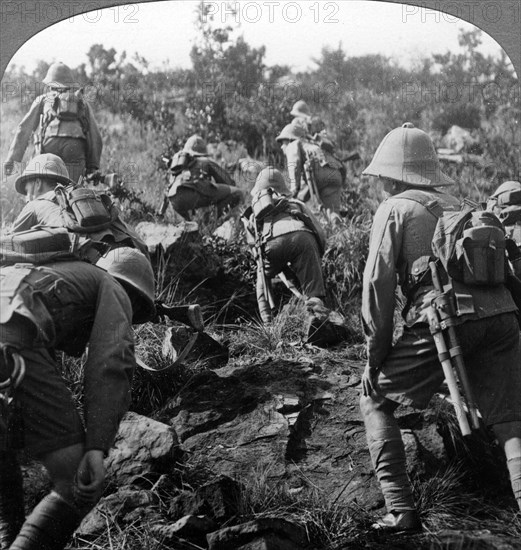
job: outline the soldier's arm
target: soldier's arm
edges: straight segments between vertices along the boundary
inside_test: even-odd
[[[92,172],[99,169],[103,144],[99,128],[93,114],[92,109],[89,104],[85,102],[88,121],[87,144],[87,153],[86,164],[87,172]]]
[[[395,305],[395,292],[397,284],[397,273],[396,269],[403,236],[402,229],[403,225],[400,214],[389,201],[385,201],[378,209],[374,217],[370,240],[369,252],[363,277],[362,310],[362,317],[367,345],[368,363],[371,367],[380,368],[392,344],[394,311]]]
[[[33,102],[28,112],[19,124],[16,131],[6,158],[6,164],[15,161],[21,163],[30,138],[33,132],[38,128],[40,121],[40,116],[42,112],[42,103],[44,99],[44,96],[38,96]]]
[[[206,168],[208,172],[214,179],[216,183],[224,184],[232,186],[235,186],[235,182],[225,169],[213,161],[209,161]]]
[[[113,443],[121,419],[130,404],[130,386],[135,363],[133,336],[131,325],[132,309],[129,297],[118,282],[108,275],[99,287],[97,306],[89,344],[88,358],[85,365],[84,386],[85,398],[84,402],[86,431],[86,450],[97,449],[107,452]]]

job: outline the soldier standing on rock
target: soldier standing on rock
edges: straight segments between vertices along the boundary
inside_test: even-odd
[[[190,211],[212,205],[217,205],[219,216],[225,208],[231,208],[239,204],[243,198],[242,192],[235,186],[235,182],[225,170],[208,156],[206,142],[199,135],[193,135],[187,141],[183,149],[173,157],[169,167],[171,173],[170,180],[171,184],[168,193],[168,199],[163,202],[159,215],[165,215],[169,200],[175,211],[188,221],[190,217]]]
[[[90,106],[83,96],[82,90],[77,87],[70,68],[62,63],[53,63],[49,68],[43,83],[47,85],[47,91],[35,99],[29,111],[20,123],[13,139],[4,167],[5,175],[11,175],[14,168],[14,162],[21,162],[32,133],[35,132],[35,154],[52,153],[63,159],[67,167],[70,178],[76,183],[81,176],[94,172],[99,169],[102,146],[101,136]]]
[[[0,548],[15,550],[62,550],[82,519],[101,497],[105,475],[104,459],[115,438],[119,423],[130,403],[130,385],[135,363],[131,324],[145,322],[154,315],[154,276],[148,259],[136,249],[117,248],[101,259],[98,267],[83,262],[65,260],[38,266],[19,264],[0,268],[1,299],[0,348]],[[18,449],[24,449],[46,467],[54,488],[25,519],[22,477],[17,455]],[[84,368],[84,425],[56,364],[55,350],[74,356],[82,356],[88,344],[88,355]]]
[[[363,280],[362,314],[367,341],[367,363],[362,380],[361,410],[364,419],[369,450],[385,500],[388,513],[372,527],[393,531],[420,531],[421,527],[407,474],[404,446],[394,412],[401,403],[423,410],[444,379],[426,314],[433,295],[432,280],[420,276],[422,261],[431,257],[431,246],[437,218],[423,203],[442,210],[458,208],[458,200],[437,188],[453,184],[452,180],[441,171],[432,141],[426,133],[407,123],[393,130],[384,138],[364,174],[378,177],[389,197],[378,208],[373,221],[369,252]],[[472,388],[484,422],[492,428],[506,455],[513,491],[521,509],[521,347],[515,306],[511,295],[504,285],[484,288],[466,285],[461,290],[473,301],[468,313],[456,318],[456,327]],[[397,282],[411,305],[403,313],[406,322],[401,338],[393,345],[393,319]]]

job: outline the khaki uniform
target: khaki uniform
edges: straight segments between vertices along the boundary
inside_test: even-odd
[[[64,227],[64,222],[61,212],[61,208],[58,204],[55,191],[49,191],[26,204],[14,222],[10,230],[11,234],[28,230],[37,225],[41,225],[51,227]],[[85,235],[94,241],[102,241],[114,247],[123,246],[128,246],[139,249],[143,253],[148,256],[148,249],[146,245],[137,234],[118,218],[107,229],[91,233]]]
[[[325,208],[335,212],[340,211],[340,201],[344,177],[342,173],[342,163],[315,143],[305,140],[296,139],[288,144],[285,150],[291,192],[293,196],[297,196],[303,187],[309,172],[314,178],[319,196]]]
[[[99,169],[102,150],[102,142],[101,135],[89,104],[84,99],[86,124],[85,129],[79,120],[60,120],[54,117],[46,127],[45,135],[41,136],[41,150],[37,153],[53,153],[60,157],[66,164],[69,176],[75,183],[86,172],[92,172]],[[32,104],[29,111],[19,124],[7,155],[6,162],[21,162],[32,133],[38,130],[52,107],[58,91],[51,91],[36,98]]]
[[[326,295],[322,271],[321,258],[325,244],[325,235],[321,227],[307,207],[299,201],[290,201],[310,217],[317,229],[315,232],[299,219],[286,212],[281,212],[273,216],[266,217],[263,221],[261,230],[264,262],[266,276],[272,278],[289,267],[298,280],[302,291],[308,298],[315,297],[323,299]],[[255,223],[254,218],[251,223]]]
[[[86,449],[100,449],[107,452],[113,442],[121,418],[130,403],[130,383],[135,363],[131,325],[132,311],[130,300],[122,286],[103,270],[85,263],[64,261],[37,267],[26,264],[0,268],[1,295],[0,346],[11,346],[19,351],[26,363],[26,374],[16,392],[21,405],[24,424],[25,448],[38,457],[73,444],[84,442]],[[75,357],[84,353],[87,343],[90,348],[84,368],[84,406],[85,430],[63,379],[58,373],[52,350],[60,350]],[[0,361],[1,379],[6,377],[6,365]]]
[[[412,509],[412,495],[405,468],[405,454],[398,426],[391,414],[374,413],[386,403],[395,402],[424,409],[444,378],[436,348],[427,323],[426,310],[434,294],[430,282],[416,287],[411,284],[414,274],[413,265],[419,258],[431,255],[431,243],[437,218],[422,205],[399,194],[384,201],[376,212],[371,233],[369,253],[363,279],[362,315],[367,341],[368,364],[376,369],[375,391],[361,401],[370,453],[389,512],[402,513]],[[462,314],[456,327],[471,386],[479,409],[486,424],[496,426],[521,420],[519,397],[521,393],[521,345],[515,305],[509,292],[503,285],[485,288],[455,285],[457,305]],[[402,336],[392,344],[396,284],[400,287],[412,306],[404,313],[406,323]],[[431,190],[425,192],[444,209],[454,207],[456,200],[447,195]]]
[[[242,192],[236,187],[232,178],[222,167],[208,157],[202,156],[197,156],[192,158],[188,166],[180,173],[172,177],[168,195],[171,204],[176,212],[186,219],[190,219],[190,211],[215,204],[219,210],[239,204],[243,197]]]

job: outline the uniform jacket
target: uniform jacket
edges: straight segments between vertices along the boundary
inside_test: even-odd
[[[399,194],[385,200],[379,207],[374,218],[371,232],[369,252],[363,278],[362,315],[367,342],[369,364],[374,367],[380,367],[391,347],[394,327],[395,291],[399,284],[405,297],[411,300],[411,306],[404,320],[409,327],[417,323],[427,323],[426,311],[433,296],[431,284],[424,285],[412,293],[409,278],[413,263],[422,256],[427,257],[432,255],[431,244],[437,219],[429,210],[417,202],[409,199],[403,198]],[[456,297],[465,312],[460,321],[476,319],[516,310],[511,295],[503,285],[491,288],[467,287],[457,284]],[[430,190],[426,191],[444,210],[458,203],[457,199],[444,193]]]
[[[86,448],[108,451],[113,442],[122,416],[128,408],[130,401],[130,383],[135,363],[132,331],[131,327],[132,311],[130,300],[122,286],[104,270],[80,261],[63,261],[40,266],[27,267],[20,265],[0,268],[1,296],[1,323],[7,323],[15,313],[31,320],[39,329],[39,340],[33,345],[62,351],[77,356],[82,355],[88,343],[88,354],[84,369],[84,412],[86,428]]]
[[[67,121],[55,119],[48,125],[45,136],[41,136],[43,146],[45,146],[45,140],[52,137],[58,137],[84,139],[86,143],[86,166],[89,171],[99,169],[102,150],[102,138],[90,105],[84,100],[86,111],[87,127],[88,127],[86,135],[78,120]],[[42,117],[53,104],[57,92],[49,92],[37,97],[32,104],[30,109],[18,126],[5,162],[17,161],[21,162],[32,133],[39,129]]]
[[[14,222],[10,230],[11,233],[16,233],[28,230],[37,225],[41,225],[51,227],[64,227],[64,222],[58,202],[54,191],[49,191],[26,204]],[[117,218],[107,229],[85,235],[95,241],[103,241],[107,242],[112,240],[116,243],[121,243],[130,239],[130,245],[138,249],[148,256],[148,249],[146,245],[134,231],[127,226],[124,222]]]
[[[298,139],[289,143],[285,150],[291,195],[296,196],[302,187],[306,177],[305,170],[311,171],[315,179],[318,191],[328,186],[341,187],[343,180],[343,176],[341,175],[342,163],[315,143],[305,140]]]
[[[202,156],[192,157],[192,159],[187,167],[178,174],[174,176],[169,192],[169,196],[174,196],[182,187],[194,189],[203,195],[212,196],[216,186],[215,184],[223,184],[231,186],[235,186],[235,182],[225,169],[208,157]]]

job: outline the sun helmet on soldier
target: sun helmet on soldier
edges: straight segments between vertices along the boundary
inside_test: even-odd
[[[254,186],[250,193],[254,196],[261,191],[270,188],[274,189],[278,193],[282,195],[289,195],[290,192],[286,185],[282,172],[270,166],[261,170],[258,175]]]
[[[67,185],[73,183],[69,176],[67,168],[62,159],[56,155],[48,153],[35,156],[28,163],[22,174],[15,180],[15,188],[18,193],[25,195],[25,183],[30,180],[38,177],[48,179],[56,183],[63,183]]]
[[[453,185],[454,181],[441,171],[440,164],[432,140],[426,132],[416,128],[410,123],[405,123],[400,127],[393,130],[386,135],[378,147],[369,166],[361,174],[386,178],[420,187],[433,187]]]
[[[293,141],[297,139],[305,137],[306,131],[304,127],[300,124],[294,124],[292,123],[285,126],[280,133],[276,138],[276,141],[280,141],[285,140]]]
[[[153,318],[155,314],[155,307],[154,303],[155,295],[155,287],[154,274],[149,260],[143,253],[136,249],[128,247],[119,247],[109,251],[97,261],[96,265],[106,271],[122,284],[127,292],[130,290],[133,295],[133,323],[138,324],[143,323]]]
[[[61,62],[55,62],[50,65],[46,75],[42,82],[52,87],[61,88],[70,88],[74,86],[75,82],[71,71],[68,66]]]
[[[197,135],[192,135],[186,142],[184,146],[183,151],[188,153],[192,155],[203,156],[207,156],[207,148],[205,140],[201,136]]]
[[[308,104],[303,100],[299,100],[295,102],[290,113],[292,116],[307,119],[311,118],[311,114]]]
[[[489,200],[501,207],[510,206],[521,204],[521,183],[517,181],[511,180],[501,184],[491,196]]]

